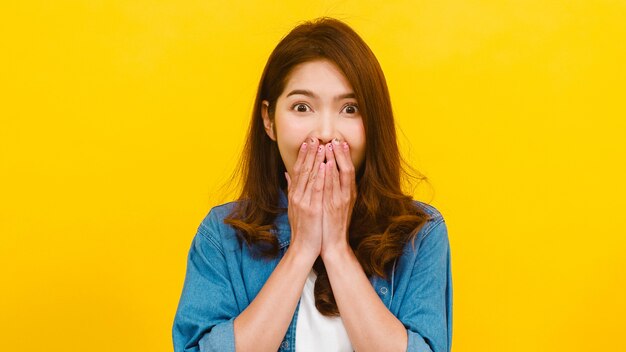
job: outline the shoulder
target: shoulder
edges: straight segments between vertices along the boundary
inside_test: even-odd
[[[414,204],[425,212],[428,216],[427,223],[428,227],[432,227],[437,225],[445,221],[443,214],[434,206],[417,200],[413,200]]]
[[[230,214],[238,202],[236,201],[233,201],[212,207],[204,217],[200,223],[197,229],[198,234],[213,242],[214,244],[218,245],[226,239],[230,238],[234,239],[236,238],[234,229],[231,226],[224,223],[224,219]]]
[[[444,216],[437,208],[432,205],[417,200],[413,200],[414,204],[425,212],[429,216],[426,222],[420,230],[417,235],[418,241],[422,241],[426,238],[434,234],[441,240],[447,240],[447,229]]]
[[[417,200],[413,200],[413,203],[418,207],[422,209],[428,214],[432,221],[443,221],[443,216],[441,212],[435,207],[434,206]]]

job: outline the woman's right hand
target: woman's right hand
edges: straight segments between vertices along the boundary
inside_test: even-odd
[[[313,260],[321,253],[322,235],[322,199],[324,183],[324,163],[325,151],[316,138],[308,138],[301,146],[298,156],[293,168],[293,181],[287,172],[285,174],[288,184],[288,217],[291,228],[291,246],[302,255],[310,256]]]

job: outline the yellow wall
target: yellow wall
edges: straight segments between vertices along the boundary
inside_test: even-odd
[[[432,182],[416,196],[433,202],[447,219],[452,250],[454,285],[454,351],[626,351],[623,335],[626,312],[625,161],[626,3],[622,1],[391,1],[292,2],[280,6],[262,0],[226,5],[226,1],[15,1],[3,3],[0,19],[0,349],[4,351],[171,351],[171,325],[183,283],[187,252],[197,226],[210,207],[229,197],[216,191],[229,174],[240,151],[260,73],[273,46],[300,20],[326,15],[342,18],[358,31],[376,52],[388,79],[405,154]]]

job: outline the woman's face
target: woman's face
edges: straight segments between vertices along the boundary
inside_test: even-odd
[[[262,113],[265,129],[269,137],[277,143],[283,161],[289,173],[293,178],[293,169],[301,144],[306,141],[310,144],[309,138],[313,137],[321,144],[331,143],[334,138],[338,138],[340,142],[346,141],[350,148],[351,158],[356,170],[362,165],[365,153],[365,133],[362,118],[351,86],[341,72],[332,62],[325,60],[317,60],[300,64],[294,67],[287,80],[284,90],[278,98],[276,102],[273,127],[268,114],[269,102],[263,101]]]

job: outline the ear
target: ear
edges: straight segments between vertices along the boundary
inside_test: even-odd
[[[276,141],[276,139],[274,131],[274,123],[270,120],[269,111],[269,103],[266,99],[262,101],[261,111],[264,127],[267,134],[273,141]]]

